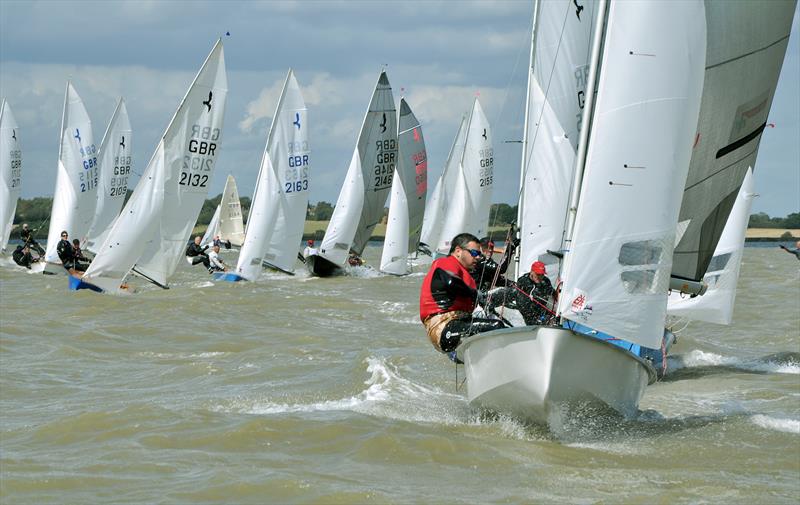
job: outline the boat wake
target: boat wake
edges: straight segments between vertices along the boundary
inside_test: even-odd
[[[732,373],[779,374],[800,374],[800,352],[784,352],[772,354],[760,358],[748,359],[733,357],[728,357],[709,352],[695,350],[685,355],[674,355],[668,357],[668,373],[661,381],[668,382],[698,378],[713,375]]]

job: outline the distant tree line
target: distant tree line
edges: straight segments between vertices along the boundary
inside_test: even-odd
[[[30,199],[19,199],[14,220],[14,224],[28,223],[31,227],[39,229],[37,236],[46,237],[48,228],[52,204],[52,197],[37,197]],[[772,217],[762,212],[750,215],[748,228],[757,228],[800,229],[800,213],[792,213],[783,218],[777,217]],[[490,212],[489,226],[506,226],[517,220],[517,206],[511,206],[505,202],[491,205]],[[321,201],[314,204],[308,203],[306,218],[313,221],[330,221],[335,205],[325,201]],[[197,221],[197,225],[207,225],[212,218],[215,210],[222,197],[222,193],[212,198],[205,200]],[[245,221],[248,214],[251,201],[249,197],[240,197],[242,211]],[[388,212],[388,208],[384,208],[384,223]],[[131,196],[130,190],[125,200]]]

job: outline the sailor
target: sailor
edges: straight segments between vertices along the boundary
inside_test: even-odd
[[[209,273],[220,271],[224,272],[227,271],[227,266],[224,262],[219,256],[220,246],[218,245],[212,245],[212,251],[208,255],[208,259],[210,264]]]
[[[219,234],[213,237],[212,246],[216,246],[223,247],[223,246],[227,249],[231,249],[232,244],[231,244],[230,240],[221,241]]]
[[[210,272],[210,264],[208,255],[205,252],[209,245],[202,247],[200,246],[202,238],[198,235],[194,239],[193,243],[190,243],[186,250],[186,258],[192,266],[202,263]]]
[[[73,239],[72,243],[73,247],[74,257],[76,262],[83,262],[87,265],[91,263],[91,259],[83,255],[82,250],[80,246],[80,241],[77,239]]]
[[[61,239],[58,243],[56,248],[58,256],[62,263],[62,265],[70,274],[74,274],[76,272],[82,272],[86,269],[75,259],[75,251],[72,244],[68,239],[68,232],[64,230],[60,233]]]
[[[20,237],[23,243],[24,244],[37,251],[40,257],[45,254],[44,250],[33,237],[34,233],[38,230],[30,229],[28,223],[23,223],[22,228],[20,231]]]
[[[422,284],[420,299],[420,318],[424,325],[431,342],[436,349],[449,355],[452,360],[456,361],[454,351],[462,338],[478,333],[505,327],[501,321],[492,319],[474,318],[472,314],[478,299],[483,299],[484,295],[477,290],[475,281],[469,271],[474,269],[481,254],[479,241],[473,234],[463,233],[453,238],[448,256],[434,261]]]
[[[313,239],[309,239],[306,246],[303,251],[302,256],[303,254],[303,258],[306,258],[312,255],[314,255],[318,254],[318,250],[314,247],[314,241]]]
[[[22,245],[18,245],[12,254],[12,258],[17,265],[26,267],[26,268],[30,269],[33,262],[40,260],[38,259],[34,259],[31,254],[29,246],[24,244]]]
[[[348,265],[355,267],[364,265],[364,260],[358,255],[353,251],[351,251],[348,258]]]
[[[511,284],[503,275],[507,270],[513,256],[515,250],[515,246],[514,242],[509,242],[504,252],[499,265],[493,258],[494,250],[494,243],[488,237],[484,237],[480,242],[482,255],[479,256],[475,268],[472,272],[472,276],[481,291],[486,291],[495,287],[504,287]]]
[[[531,266],[530,272],[522,276],[517,280],[516,297],[516,306],[523,317],[526,325],[533,325],[546,323],[552,313],[549,309],[551,301],[555,302],[557,295],[550,280],[546,275],[546,268],[544,263],[536,260]]]
[[[793,250],[788,248],[781,244],[779,247],[787,252],[791,254],[794,254],[799,261],[800,259],[800,241],[797,241],[795,245],[795,249]]]

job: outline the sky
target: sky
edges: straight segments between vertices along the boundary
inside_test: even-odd
[[[363,118],[380,70],[385,67],[397,102],[403,95],[420,121],[425,135],[431,189],[441,171],[461,119],[477,95],[493,128],[495,155],[494,202],[517,203],[521,144],[523,125],[533,3],[527,0],[445,1],[424,0],[232,1],[218,2],[137,0],[69,1],[0,0],[0,95],[8,100],[19,123],[23,152],[22,197],[53,196],[65,83],[70,78],[87,107],[98,147],[119,96],[125,97],[133,129],[134,173],[141,174],[182,97],[219,36],[223,39],[229,87],[223,141],[208,197],[221,193],[227,173],[234,174],[241,196],[251,196],[271,120],[287,69],[293,67],[308,107],[312,161],[310,202],[335,202],[349,164]],[[800,47],[797,11],[769,121],[776,127],[765,129],[755,169],[756,198],[751,210],[781,217],[800,210]]]

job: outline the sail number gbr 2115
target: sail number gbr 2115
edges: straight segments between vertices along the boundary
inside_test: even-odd
[[[188,154],[184,155],[179,181],[179,185],[194,188],[206,188],[213,170],[217,147],[217,142],[220,137],[220,129],[196,124],[192,126],[191,135],[188,145]]]

